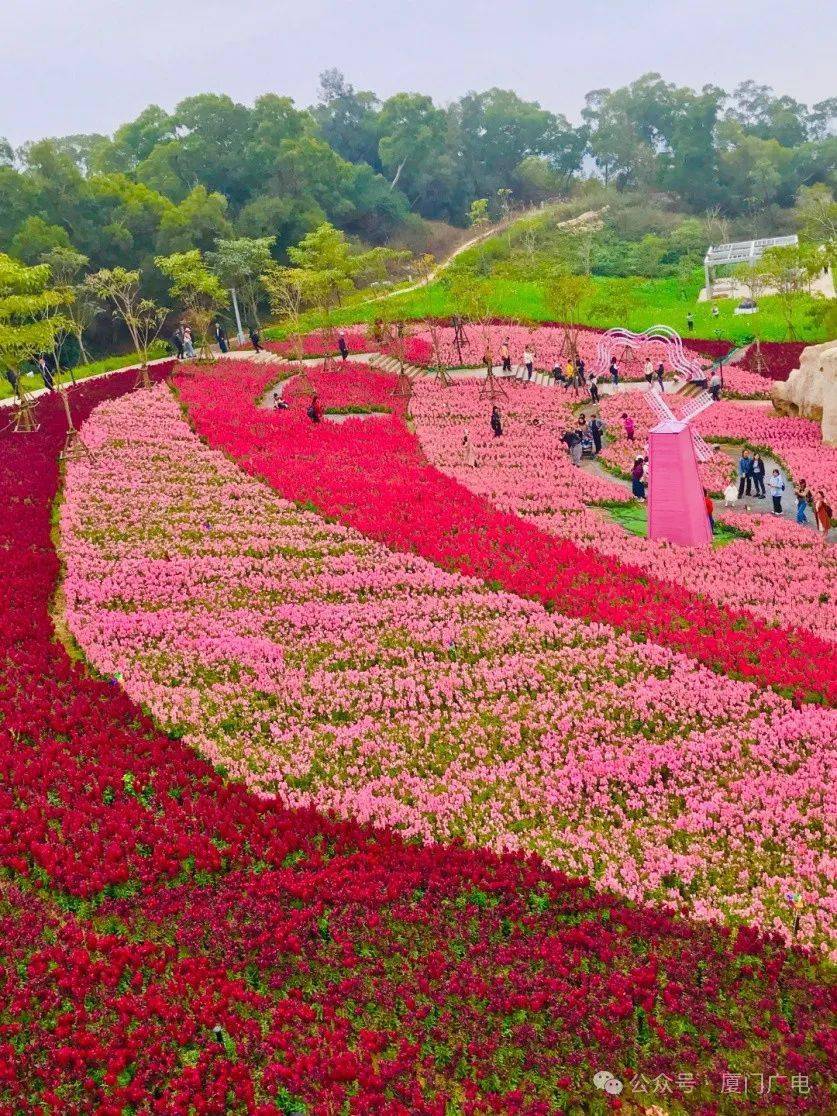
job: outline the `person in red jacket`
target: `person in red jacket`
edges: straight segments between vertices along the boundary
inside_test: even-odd
[[[705,505],[710,527],[711,532],[714,536],[715,531],[714,516],[714,506],[711,498],[706,490],[704,490],[705,501]]]

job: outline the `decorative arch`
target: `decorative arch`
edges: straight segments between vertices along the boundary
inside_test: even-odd
[[[680,336],[673,328],[663,325],[655,325],[640,333],[621,328],[610,329],[602,335],[598,344],[594,370],[600,375],[606,375],[612,357],[616,351],[635,350],[640,348],[647,342],[658,342],[664,346],[667,362],[673,370],[687,380],[701,380],[705,378],[705,372],[697,357],[687,353]]]

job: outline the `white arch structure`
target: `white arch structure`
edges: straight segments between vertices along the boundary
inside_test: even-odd
[[[638,349],[647,341],[660,342],[665,348],[667,362],[674,371],[688,381],[706,379],[703,367],[695,356],[687,354],[680,336],[673,328],[663,325],[655,325],[640,333],[621,328],[610,329],[602,335],[597,348],[595,371],[600,375],[606,374],[615,349]]]

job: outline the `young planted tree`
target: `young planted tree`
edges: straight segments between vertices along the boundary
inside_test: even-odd
[[[125,325],[140,360],[136,386],[146,388],[151,386],[147,367],[150,347],[159,335],[168,312],[166,308],[157,305],[154,301],[143,296],[140,289],[140,271],[117,268],[103,269],[87,277],[86,284],[93,297],[100,299],[111,306],[113,317]]]
[[[255,238],[218,239],[213,252],[207,254],[207,260],[224,287],[235,291],[240,295],[247,320],[251,325],[260,326],[259,313],[259,303],[264,292],[263,275],[270,270],[273,262],[271,252],[276,240],[275,235]]]
[[[64,311],[68,326],[58,333],[53,351],[56,369],[61,365],[64,347],[68,338],[72,336],[76,339],[82,363],[89,359],[83,336],[101,310],[101,302],[84,279],[84,273],[90,258],[70,247],[59,246],[43,254],[41,261],[49,266],[55,288],[65,293],[67,301]],[[70,367],[70,379],[75,383],[74,370]]]
[[[36,429],[32,399],[22,384],[23,365],[54,349],[56,333],[66,328],[67,321],[60,309],[66,305],[66,294],[52,287],[50,269],[46,264],[27,266],[0,252],[0,369],[17,395],[18,403],[12,421],[16,432],[27,432]]]
[[[279,319],[281,325],[288,331],[292,344],[292,354],[295,360],[302,360],[304,353],[302,323],[302,316],[310,303],[312,296],[306,286],[305,277],[299,270],[271,264],[260,277],[267,294],[271,313]]]
[[[786,323],[786,339],[797,340],[796,324],[798,310],[804,295],[808,293],[811,281],[821,265],[816,253],[810,246],[801,244],[782,247],[767,248],[756,267],[766,286],[774,292]]]
[[[544,298],[548,313],[562,324],[562,354],[574,361],[578,359],[578,334],[584,305],[592,298],[595,289],[591,276],[555,270],[548,278],[544,288]]]
[[[199,360],[206,361],[212,360],[211,343],[211,327],[216,314],[228,304],[227,294],[218,277],[209,270],[199,249],[154,258],[156,266],[170,280],[170,294],[181,302],[188,323],[199,340]]]

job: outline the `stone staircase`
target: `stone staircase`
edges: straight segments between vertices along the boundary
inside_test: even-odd
[[[397,375],[401,372],[402,368],[401,364],[397,359],[382,353],[376,353],[369,357],[367,362],[369,366],[385,372]],[[403,372],[411,379],[428,374],[428,370],[408,363],[403,364]]]

